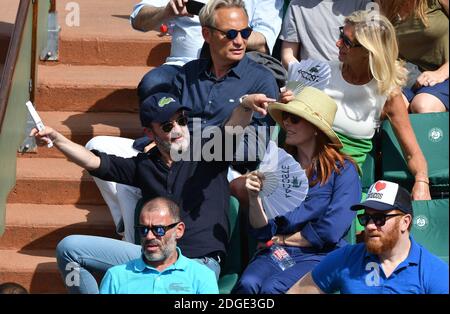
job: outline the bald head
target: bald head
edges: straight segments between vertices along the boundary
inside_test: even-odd
[[[173,201],[167,198],[162,197],[158,197],[151,200],[144,204],[144,205],[141,212],[141,217],[146,213],[159,210],[159,211],[164,210],[166,210],[171,218],[175,221],[179,221],[180,219],[180,210],[178,205]]]

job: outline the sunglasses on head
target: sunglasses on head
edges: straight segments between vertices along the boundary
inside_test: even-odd
[[[252,28],[250,27],[245,28],[240,30],[231,29],[227,31],[224,31],[219,29],[212,26],[209,26],[207,27],[217,31],[218,31],[225,35],[227,39],[232,40],[236,38],[239,33],[240,33],[242,38],[244,39],[248,39],[250,36],[252,32]]]
[[[365,226],[372,220],[374,224],[378,227],[384,226],[386,222],[386,220],[392,217],[398,216],[402,216],[405,214],[385,214],[379,213],[375,214],[371,214],[363,213],[365,214],[361,214],[357,215],[358,220],[361,225]]]
[[[188,119],[186,116],[182,115],[175,120],[173,121],[169,121],[161,124],[161,128],[164,132],[169,133],[174,127],[174,125],[175,121],[179,126],[185,126],[187,125]]]
[[[352,42],[344,33],[344,27],[342,26],[340,27],[339,28],[340,32],[339,39],[342,39],[345,46],[349,49],[356,47],[362,47],[362,45],[361,44]]]
[[[291,113],[283,111],[282,114],[282,119],[283,121],[289,119],[292,124],[296,124],[300,122],[302,119],[301,117]]]
[[[150,231],[152,232],[154,236],[159,237],[163,237],[166,233],[169,230],[173,228],[180,223],[178,222],[174,223],[166,226],[162,225],[147,226],[141,225],[135,226],[135,229],[137,229],[139,233],[139,235],[143,238],[147,237],[147,236]]]

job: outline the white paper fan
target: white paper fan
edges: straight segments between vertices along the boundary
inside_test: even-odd
[[[270,141],[267,150],[259,167],[258,171],[263,174],[265,178],[263,183],[263,187],[259,194],[266,214],[269,219],[282,215],[297,208],[305,199],[309,189],[308,180],[305,172],[300,165],[292,156],[282,149],[277,146],[275,142]]]
[[[287,89],[293,91],[294,95],[298,94],[304,87],[309,86],[317,88],[322,90],[328,86],[331,75],[331,69],[328,63],[321,61],[308,59],[297,62],[290,62],[288,70],[288,80],[286,86]]]

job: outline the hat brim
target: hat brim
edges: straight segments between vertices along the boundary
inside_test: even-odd
[[[189,107],[185,106],[175,107],[175,106],[169,109],[169,107],[164,113],[160,115],[151,122],[163,123],[169,121],[172,116],[177,112],[181,110],[189,111],[192,109]]]
[[[362,209],[368,208],[380,211],[387,211],[392,210],[397,208],[392,205],[391,205],[384,203],[371,200],[369,200],[364,202],[356,204],[350,207],[350,208],[352,211],[356,211]]]
[[[294,100],[286,104],[282,103],[274,102],[270,104],[268,109],[269,113],[276,122],[284,129],[283,121],[282,116],[282,112],[288,112],[301,117],[309,122],[315,126],[319,129],[329,138],[332,143],[337,145],[339,149],[342,148],[343,144],[337,135],[332,129],[331,127],[324,119],[317,115],[312,115],[308,114],[307,106],[301,101],[297,100]]]

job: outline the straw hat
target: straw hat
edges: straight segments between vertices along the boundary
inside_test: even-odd
[[[282,117],[282,112],[285,111],[301,117],[309,122],[325,133],[332,142],[342,148],[342,143],[335,132],[332,129],[333,123],[337,109],[337,106],[334,100],[332,99],[322,91],[312,87],[305,87],[302,91],[295,96],[295,99],[286,104],[275,102],[269,105],[268,111],[272,117],[280,126],[284,128]]]

